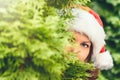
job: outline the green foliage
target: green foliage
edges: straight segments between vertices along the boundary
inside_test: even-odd
[[[88,80],[88,76],[89,77],[93,76],[87,71],[91,71],[95,69],[94,68],[93,64],[89,63],[80,62],[78,58],[76,58],[76,54],[70,53],[68,54],[70,55],[66,54],[64,60],[65,58],[65,62],[67,65],[65,71],[64,71],[62,76],[62,80]]]
[[[48,4],[48,5],[56,7],[60,9],[69,8],[70,8],[71,4],[77,4],[78,6],[78,4],[82,5],[86,5],[87,3],[91,1],[92,0],[51,0],[53,1],[49,0],[46,0]],[[55,3],[56,3],[56,4],[55,5]]]
[[[69,62],[68,64],[69,66],[64,73],[63,79],[66,80],[88,80],[88,77],[92,76],[90,75],[92,74],[87,73],[88,70],[93,70],[94,68],[92,67],[94,66],[88,63],[85,63],[76,61],[74,62]]]
[[[103,21],[106,34],[107,34],[106,39],[107,45],[106,45],[108,50],[110,51],[113,57],[114,61],[114,68],[113,66],[112,70],[106,71],[102,71],[102,73],[104,77],[105,78],[108,80],[119,80],[120,78],[119,76],[120,72],[120,68],[119,70],[120,64],[119,66],[120,60],[120,36],[119,38],[120,34],[120,0],[95,0],[97,1],[93,1],[90,6],[97,12],[99,13]],[[101,80],[100,78],[99,80]]]
[[[71,78],[79,77],[84,80],[85,79],[89,76],[91,75],[85,72],[93,67],[91,64],[80,63],[77,59],[78,58],[73,58],[72,59],[73,55],[68,55],[68,54],[65,50],[65,46],[69,44],[68,39],[72,38],[71,37],[71,33],[67,31],[66,32],[67,28],[65,24],[66,18],[60,17],[57,12],[59,10],[54,6],[50,6],[46,1],[42,0],[0,0],[0,80],[61,80],[69,73],[74,71],[74,75],[72,72],[71,74],[75,76],[71,77],[70,75]],[[82,2],[79,3],[85,3],[90,0],[78,0]],[[63,1],[59,4],[62,5]],[[62,0],[56,0],[59,2]],[[56,1],[54,3],[57,5]],[[69,4],[68,2],[65,4]],[[75,66],[75,71],[74,69]]]
[[[50,57],[55,57],[59,60],[62,60],[62,58],[60,54],[64,52],[63,48],[66,43],[67,45],[67,33],[63,33],[58,31],[59,29],[60,28],[64,30],[63,28],[64,26],[61,21],[62,21],[57,14],[55,9],[47,7],[44,1],[45,0],[35,0],[37,1],[30,0],[32,1],[27,0],[21,1],[23,0],[19,0],[18,2],[12,4],[11,3],[9,7],[5,8],[3,8],[5,12],[1,12],[1,18],[0,25],[1,23],[0,30],[0,49],[1,55],[0,59],[2,60],[2,64],[0,69],[1,71],[0,73],[2,78],[8,80],[8,79],[11,80],[15,79],[19,80],[20,77],[23,76],[23,80],[35,78],[37,79],[39,78],[43,80],[44,80],[45,77],[45,80],[49,79],[49,78],[53,80],[55,78],[59,80],[59,76],[63,73],[62,72],[65,68],[65,67],[62,62],[59,62]],[[49,74],[44,77],[42,73],[44,73]],[[50,12],[48,17],[48,14],[43,14],[47,11],[48,12]],[[29,70],[30,70],[31,75],[29,74],[27,74]],[[66,35],[66,37],[61,37],[62,35]],[[54,76],[50,76],[54,74],[57,74]],[[56,28],[58,27],[59,25],[59,28]],[[60,43],[64,42],[63,43],[63,44]],[[25,74],[25,76],[22,74]],[[15,74],[10,74],[13,73]]]

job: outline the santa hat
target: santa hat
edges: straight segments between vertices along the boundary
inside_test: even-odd
[[[103,24],[98,14],[91,9],[87,7],[81,6],[79,7],[81,8],[72,8],[72,13],[74,17],[72,21],[70,21],[69,26],[72,29],[76,31],[81,33],[81,32],[87,35],[91,41],[93,45],[93,49],[92,60],[96,68],[98,68],[102,70],[106,70],[112,68],[113,66],[113,60],[109,52],[110,51],[105,50],[105,33],[103,28]]]

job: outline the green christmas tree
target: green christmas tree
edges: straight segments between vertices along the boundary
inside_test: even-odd
[[[83,63],[79,62],[77,58],[71,53],[68,54],[65,50],[65,46],[70,44],[69,39],[71,39],[72,34],[71,33],[67,31],[67,27],[64,22],[68,19],[70,15],[68,14],[67,13],[61,16],[59,13],[59,10],[68,10],[65,8],[69,8],[69,4],[71,3],[78,4],[85,4],[90,0],[66,0],[64,4],[64,0],[52,0],[54,1],[46,0],[0,0],[0,52],[0,80],[68,80],[66,79],[73,80],[84,80],[91,75],[86,72],[86,71],[94,68],[92,66],[91,64]]]

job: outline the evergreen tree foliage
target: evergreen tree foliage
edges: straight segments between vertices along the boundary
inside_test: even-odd
[[[71,3],[75,2],[81,4],[85,4],[90,1],[88,0],[51,0],[0,0],[0,80],[67,80],[69,77],[69,80],[86,80],[88,76],[92,76],[86,71],[93,69],[93,65],[92,64],[82,63],[78,61],[78,60],[73,53],[67,53],[65,50],[65,46],[71,44],[68,40],[72,38],[72,34],[71,33],[67,31],[67,26],[65,25],[65,21],[69,18],[63,17],[61,17],[58,13],[59,9],[62,9],[67,3],[69,6],[69,1],[71,1]]]

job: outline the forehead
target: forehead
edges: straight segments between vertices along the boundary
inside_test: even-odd
[[[83,34],[85,33],[74,32],[75,39],[78,40],[85,41],[89,41],[90,43],[90,40],[87,35]]]

